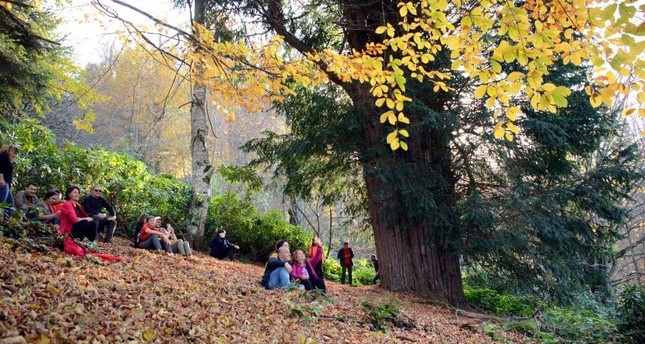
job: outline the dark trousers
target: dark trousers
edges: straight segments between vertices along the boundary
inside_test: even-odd
[[[95,222],[93,221],[82,220],[73,224],[71,232],[72,236],[73,237],[81,240],[85,237],[91,242],[95,241],[98,235]]]
[[[373,284],[377,284],[377,281],[380,280],[380,277],[378,273],[374,276],[372,283],[373,281]]]
[[[223,248],[214,250],[211,251],[211,256],[212,256],[219,259],[224,259],[228,257],[230,260],[234,260],[234,256],[237,251],[237,249],[233,246],[228,246],[227,248]]]
[[[348,274],[348,279],[350,286],[352,283],[352,274],[353,266],[348,266],[342,265],[341,282],[341,284],[345,284],[346,276],[346,271]]]
[[[313,290],[313,288],[314,288],[311,280],[307,279],[308,280],[300,280],[300,283],[304,286],[305,290],[310,291],[308,290]]]
[[[99,233],[104,229],[102,228],[106,228],[105,239],[104,237],[104,242],[111,242],[116,226],[116,221],[112,220],[108,220],[107,218],[101,219],[100,220],[98,215],[93,215],[92,217],[97,226],[97,233]]]

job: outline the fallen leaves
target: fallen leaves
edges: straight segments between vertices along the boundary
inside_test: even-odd
[[[494,341],[477,326],[461,326],[473,320],[461,317],[446,309],[421,303],[414,296],[388,292],[373,286],[357,288],[328,282],[329,303],[296,291],[268,291],[258,284],[263,270],[261,266],[218,260],[199,254],[189,259],[152,253],[131,248],[127,240],[117,239],[113,245],[100,247],[100,251],[127,258],[121,263],[97,264],[82,258],[73,257],[53,248],[48,253],[14,250],[0,237],[0,343],[52,343],[75,342],[107,343],[126,342],[170,343],[179,342],[202,343],[348,343],[445,342],[477,343]],[[395,302],[406,319],[414,319],[415,328],[396,327],[390,324],[387,333],[374,332],[361,305],[366,300],[378,304]],[[520,341],[521,335],[504,333],[510,340]],[[298,316],[294,309],[309,317]]]

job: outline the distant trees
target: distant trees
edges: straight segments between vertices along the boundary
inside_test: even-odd
[[[89,89],[80,76],[81,70],[74,65],[69,56],[69,51],[59,37],[55,37],[54,30],[60,21],[52,13],[45,10],[41,1],[26,0],[22,1],[3,1],[0,5],[0,67],[0,115],[6,119],[15,119],[30,116],[40,116],[65,97],[74,99],[78,106],[90,119],[94,116],[87,108],[96,98],[96,94]]]

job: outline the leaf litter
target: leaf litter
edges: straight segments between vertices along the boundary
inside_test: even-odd
[[[70,256],[57,249],[44,252],[21,250],[10,239],[0,238],[0,344],[19,343],[301,343],[485,343],[497,342],[483,331],[483,322],[461,316],[442,306],[430,305],[413,295],[389,292],[376,286],[354,287],[327,281],[328,297],[294,290],[266,290],[258,284],[264,267],[247,263],[223,261],[198,253],[187,259],[132,248],[128,240],[116,238],[113,245],[100,245],[100,251],[126,258],[123,262],[110,263]],[[398,307],[400,319],[394,323],[388,323],[386,332],[374,331],[367,315],[361,304],[366,301],[376,305],[389,303]],[[500,332],[507,342],[527,342],[526,338],[516,333]]]

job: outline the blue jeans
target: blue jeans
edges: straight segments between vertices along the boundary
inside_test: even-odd
[[[13,214],[15,210],[15,205],[13,197],[8,185],[4,184],[6,185],[1,188],[0,189],[0,204],[5,203],[7,204],[4,208],[4,210],[5,220],[9,219]]]
[[[287,288],[290,283],[290,276],[285,267],[280,267],[271,272],[269,280],[267,284],[268,285],[268,289],[272,289],[276,287],[283,288]]]

